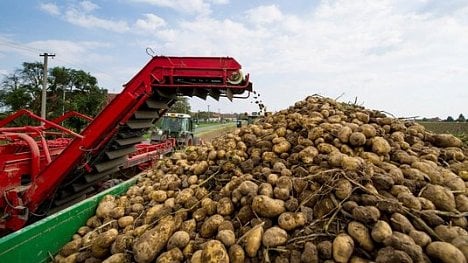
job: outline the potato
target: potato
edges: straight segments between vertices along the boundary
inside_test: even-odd
[[[160,220],[158,224],[153,228],[143,233],[140,237],[136,239],[133,245],[133,252],[135,261],[139,262],[149,262],[153,261],[166,245],[169,239],[175,231],[175,222],[173,216],[166,216]]]
[[[258,188],[258,192],[260,195],[264,195],[269,197],[273,197],[273,188],[271,184],[269,183],[261,183],[259,187]]]
[[[113,228],[99,235],[92,241],[91,248],[92,256],[99,258],[101,258],[105,257],[109,253],[109,249],[111,245],[115,240],[118,235],[118,231],[117,230]]]
[[[194,252],[190,260],[191,263],[203,263],[202,258],[202,250],[198,250]]]
[[[361,146],[365,144],[366,142],[366,137],[363,133],[359,132],[353,132],[349,137],[349,143],[353,146]]]
[[[208,263],[229,263],[229,257],[227,252],[224,246],[220,241],[216,240],[211,240],[207,242],[206,243],[202,251],[201,258],[201,262]]]
[[[413,230],[410,231],[408,235],[414,240],[416,244],[424,248],[426,246],[432,241],[430,236],[424,232],[413,229]]]
[[[452,240],[451,243],[453,245],[456,247],[462,252],[466,259],[468,259],[468,236],[459,236]]]
[[[351,157],[346,155],[343,155],[342,159],[341,157],[341,166],[344,170],[349,171],[356,171],[360,169],[364,163],[363,159],[359,157]]]
[[[288,141],[284,139],[277,143],[273,145],[272,150],[277,154],[285,153],[289,151],[291,149],[291,145]]]
[[[306,147],[298,153],[298,156],[301,161],[305,164],[311,164],[317,156],[319,154],[318,149],[312,146],[308,146]]]
[[[273,191],[273,194],[274,198],[285,201],[289,199],[289,192],[290,190],[286,188],[280,187],[277,186]]]
[[[93,241],[98,235],[99,234],[95,231],[91,231],[89,232],[83,236],[82,241],[82,246],[86,247],[91,245]]]
[[[392,189],[395,183],[394,179],[389,175],[385,174],[377,174],[372,177],[373,186],[377,189],[380,190],[388,190]]]
[[[201,207],[205,209],[207,213],[207,215],[211,215],[210,216],[215,214],[217,210],[217,202],[216,202],[211,199],[212,198],[206,197],[201,200]]]
[[[263,236],[263,229],[262,225],[258,225],[254,227],[247,233],[246,232],[245,241],[245,245],[244,247],[245,251],[249,257],[255,257],[261,245]]]
[[[434,228],[435,233],[443,240],[441,241],[449,242],[449,243],[455,238],[459,236],[467,236],[468,232],[462,228],[457,226],[456,226],[439,225]]]
[[[344,179],[341,179],[337,181],[337,182],[334,189],[335,189],[335,196],[340,200],[342,200],[350,196],[352,191],[352,185],[348,180]]]
[[[100,220],[97,216],[93,216],[89,218],[86,222],[86,226],[87,226],[92,229],[95,228],[96,228],[102,225],[101,218]]]
[[[193,174],[195,175],[199,175],[203,174],[207,171],[209,166],[207,161],[200,161],[200,162],[194,165],[193,168]]]
[[[424,210],[435,210],[436,208],[434,204],[429,200],[423,197],[417,197],[421,205],[421,209]]]
[[[188,244],[190,240],[190,234],[184,231],[176,231],[169,239],[167,245],[167,249],[169,250],[176,247],[180,249],[182,249]]]
[[[259,195],[254,197],[252,204],[252,209],[259,215],[265,217],[275,217],[279,215],[284,212],[285,212],[284,201],[278,199],[274,199],[264,195]]]
[[[378,251],[376,259],[376,263],[393,263],[397,262],[402,263],[412,263],[413,261],[409,255],[405,252],[400,250],[397,250],[392,247],[388,246]]]
[[[343,203],[342,207],[345,211],[349,212],[353,212],[351,211],[359,205],[354,201],[347,201]]]
[[[381,137],[377,137],[379,136],[372,138],[372,151],[377,154],[379,155],[383,155],[387,154],[391,151],[391,147],[387,140]]]
[[[217,233],[218,227],[224,220],[224,219],[221,215],[217,214],[215,214],[204,221],[200,229],[200,233],[201,237],[208,238],[212,237]]]
[[[460,217],[458,218],[452,218],[452,220],[451,221],[454,226],[458,226],[462,228],[467,229],[468,225],[468,221],[466,217]]]
[[[390,246],[396,249],[401,250],[405,252],[410,256],[412,260],[418,262],[422,262],[424,257],[423,254],[422,248],[415,243],[413,239],[409,236],[405,234],[400,232],[394,231],[391,236],[387,237],[382,243],[386,246]]]
[[[251,181],[244,181],[238,186],[236,190],[238,190],[242,195],[246,195],[255,196],[257,193],[259,189],[259,186],[255,183]]]
[[[229,247],[235,243],[235,241],[236,241],[234,232],[231,230],[220,230],[217,235],[216,238],[216,239],[220,241],[227,247]]]
[[[463,194],[458,194],[455,199],[456,203],[456,207],[459,212],[468,212],[468,198],[467,196]]]
[[[117,206],[113,208],[110,214],[111,218],[118,219],[124,216],[125,214],[125,208],[121,206]]]
[[[167,208],[162,204],[156,204],[148,209],[144,217],[144,223],[147,224],[151,224],[154,220],[158,219],[163,216],[168,215],[171,211],[171,210]]]
[[[96,210],[96,216],[102,219],[111,217],[112,210],[116,207],[115,198],[114,196],[110,195],[105,195],[99,204]]]
[[[288,235],[286,231],[283,229],[275,226],[270,228],[265,231],[263,235],[262,242],[265,247],[275,247],[280,246],[285,244],[288,239]]]
[[[219,200],[217,204],[217,213],[223,216],[226,216],[232,214],[234,211],[234,205],[229,197],[224,197]]]
[[[130,250],[132,246],[134,239],[134,237],[130,235],[126,234],[121,234],[117,236],[115,240],[112,244],[111,247],[111,254],[123,253],[127,251],[125,250]]]
[[[84,241],[80,238],[81,239],[76,239],[69,242],[65,244],[62,248],[59,253],[64,257],[66,257],[70,256],[70,255],[78,252],[82,245],[82,241]]]
[[[128,226],[133,224],[134,220],[133,216],[124,216],[118,219],[118,223],[119,227],[124,228]]]
[[[324,241],[320,242],[319,242],[317,246],[318,254],[319,252],[319,257],[322,259],[331,259],[332,257],[332,242],[327,240]]]
[[[352,210],[352,212],[353,218],[365,224],[369,223],[373,223],[377,222],[380,217],[380,210],[373,206],[358,206]]]
[[[431,136],[432,144],[438,147],[461,147],[463,144],[463,142],[458,138],[451,134],[434,134]]]
[[[131,262],[130,260],[130,256],[125,254],[126,253],[117,253],[112,255],[103,261],[101,262],[104,263],[127,263]]]
[[[152,191],[150,195],[152,200],[156,201],[157,202],[162,203],[166,201],[168,197],[166,191],[160,190],[154,190],[156,191]]]
[[[301,212],[297,213],[287,212],[283,212],[278,218],[278,225],[283,229],[288,231],[293,230],[299,227],[301,227],[305,225],[307,220],[305,215]]]
[[[146,230],[150,228],[150,225],[146,224],[143,224],[143,225],[136,227],[133,231],[133,235],[136,237],[138,237],[142,235]]]
[[[377,131],[376,131],[375,127],[370,124],[364,124],[360,126],[359,129],[365,136],[368,140],[369,139],[373,137],[376,136]]]
[[[182,261],[184,258],[184,256],[182,252],[179,248],[176,247],[164,252],[160,255],[158,257],[156,260],[157,263],[167,263],[182,262]]]
[[[90,227],[87,226],[83,226],[79,228],[77,232],[79,235],[83,236],[92,230]]]
[[[63,256],[57,255],[60,256],[60,257],[56,258],[57,262],[62,263],[73,263],[77,261],[78,255],[80,253],[74,253],[66,257],[62,257]]]
[[[422,190],[421,196],[431,201],[436,207],[436,208],[440,209],[444,211],[455,211],[456,207],[455,198],[452,192],[448,189],[442,186],[438,185],[428,184],[423,191]]]
[[[354,132],[353,131],[350,127],[346,126],[343,126],[338,132],[337,136],[339,140],[343,143],[348,143],[350,135]]]
[[[338,235],[337,235],[333,241],[332,250],[333,258],[336,262],[341,263],[349,262],[348,261],[353,253],[354,249],[354,243],[353,239],[349,235],[342,233]]]
[[[303,252],[301,256],[301,262],[308,263],[318,263],[319,261],[319,257],[318,253],[317,248],[312,242],[306,242],[304,246],[304,248]]]
[[[205,220],[206,216],[207,216],[207,212],[205,208],[201,207],[203,208],[199,208],[194,211],[192,215],[192,218],[198,222],[201,221]]]
[[[374,248],[374,244],[371,238],[369,231],[364,224],[361,223],[356,221],[352,221],[348,223],[347,230],[348,234],[365,250],[371,252]]]
[[[245,259],[245,253],[243,249],[240,245],[236,244],[233,244],[229,249],[229,258],[231,263],[244,263]]]
[[[435,242],[430,243],[426,248],[426,252],[429,256],[435,260],[438,260],[444,263],[466,263],[467,261],[465,257],[461,251],[458,248],[451,244],[446,242],[435,241]]]
[[[390,220],[392,227],[397,231],[407,234],[412,230],[414,230],[414,227],[408,219],[403,215],[399,213],[393,213]]]

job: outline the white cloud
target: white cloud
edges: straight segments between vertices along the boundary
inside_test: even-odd
[[[277,5],[269,5],[267,6],[259,6],[255,8],[251,9],[247,11],[246,12],[248,19],[254,23],[255,24],[266,24],[271,23],[282,20],[283,16],[282,12],[281,11],[278,7]]]
[[[39,6],[40,9],[47,13],[51,15],[60,15],[60,9],[56,4],[52,3],[41,3]]]
[[[106,19],[99,18],[95,16],[84,13],[79,10],[75,9],[70,9],[65,12],[64,19],[69,22],[76,25],[83,27],[90,28],[96,28],[103,29],[120,33],[128,31],[130,29],[127,22],[122,20],[118,20],[118,21]]]
[[[208,1],[214,4],[227,4],[231,1],[227,0],[210,0]]]
[[[83,57],[86,57],[87,62],[92,61],[107,60],[110,58],[103,55],[99,55],[98,51],[102,48],[108,48],[110,44],[106,43],[93,41],[79,41],[51,40],[43,40],[39,41],[35,41],[24,44],[29,47],[34,47],[35,49],[39,49],[48,50],[49,53],[55,53],[57,61],[64,62],[70,64],[81,64],[83,60]]]
[[[83,11],[87,13],[95,10],[99,8],[99,6],[90,1],[83,1],[79,3],[79,5]]]
[[[96,16],[90,13],[100,8],[99,6],[91,1],[82,1],[75,5],[70,4],[63,8],[64,10],[63,14],[62,14],[58,5],[51,3],[44,3],[40,5],[40,9],[49,14],[54,15],[61,15],[61,18],[70,23],[79,26],[87,28],[94,28],[107,30],[120,33],[128,31],[130,28],[127,22],[123,20],[114,20],[102,18]]]
[[[133,0],[131,1],[144,3],[172,9],[178,12],[189,14],[197,14],[206,15],[211,13],[211,4],[224,4],[228,3],[228,0],[188,0],[190,1],[184,0]]]
[[[148,13],[150,14],[144,14],[145,19],[138,19],[135,24],[135,28],[138,30],[141,30],[145,32],[153,32],[165,26],[166,24],[165,20],[162,18],[154,14]]]

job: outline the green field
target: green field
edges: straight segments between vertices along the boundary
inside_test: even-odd
[[[462,139],[463,141],[468,142],[468,122],[418,122],[423,125],[426,129],[435,133],[448,133],[453,134],[458,137]]]

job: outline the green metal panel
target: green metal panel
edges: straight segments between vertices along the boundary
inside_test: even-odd
[[[51,261],[53,255],[57,253],[61,247],[71,240],[72,235],[77,231],[77,229],[85,224],[88,218],[95,214],[95,210],[99,202],[103,196],[109,194],[118,195],[124,193],[131,185],[136,184],[137,176],[129,180],[70,207],[41,220],[22,229],[4,237],[0,238],[0,262],[10,263],[17,262],[47,262]]]

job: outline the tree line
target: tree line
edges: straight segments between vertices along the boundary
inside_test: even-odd
[[[422,118],[421,121],[434,121],[451,122],[468,122],[468,121],[463,114],[459,114],[458,118],[456,118],[456,119],[451,116],[449,116],[445,119],[435,118]]]
[[[107,90],[98,86],[97,79],[89,73],[81,70],[63,67],[56,67],[48,69],[48,86],[46,100],[47,107],[46,118],[50,120],[59,116],[69,111],[76,111],[87,115],[93,117],[99,112],[106,103],[107,95]],[[4,76],[0,84],[0,119],[21,109],[27,109],[38,115],[41,113],[41,99],[43,72],[43,64],[39,62],[24,62],[21,68],[16,69],[13,73]],[[17,125],[32,125],[29,119],[23,118],[18,121]],[[80,126],[84,120],[72,119],[71,122],[75,122],[73,126]]]

